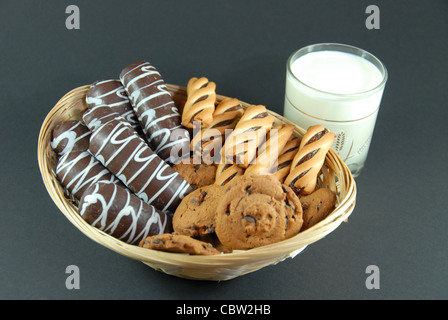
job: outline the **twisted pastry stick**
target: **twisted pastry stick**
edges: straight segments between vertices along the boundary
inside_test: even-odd
[[[289,173],[292,161],[297,153],[300,145],[300,138],[292,135],[280,153],[278,158],[277,169],[273,174],[282,184]]]
[[[245,169],[239,167],[235,164],[233,164],[219,163],[217,168],[215,180],[215,184],[222,186],[223,186],[235,178],[244,174]]]
[[[316,125],[308,128],[308,129],[301,141],[299,149],[292,162],[289,175],[286,178],[284,183],[289,186],[298,194],[311,194],[315,189],[317,181],[317,176],[321,168],[324,163],[326,154],[333,144],[336,135],[329,131],[321,125]]]
[[[282,125],[272,128],[269,132],[268,137],[265,143],[259,148],[259,152],[254,164],[249,165],[244,174],[246,175],[254,173],[259,174],[272,174],[276,169],[278,162],[279,154],[283,149],[291,136],[294,129],[294,125]]]
[[[200,78],[192,77],[187,84],[187,100],[184,107],[182,115],[182,125],[188,128],[193,128],[193,122],[197,121],[201,122],[201,128],[208,127],[211,123],[213,119],[213,114],[215,109],[216,93],[216,84],[213,82],[209,82],[207,78],[204,77]]]
[[[236,125],[234,130],[227,138],[224,145],[222,156],[226,163],[234,163],[241,167],[246,168],[254,160],[258,148],[265,140],[267,130],[271,129],[275,119],[274,116],[268,114],[266,107],[262,105],[251,105],[246,110]]]
[[[224,143],[225,131],[227,129],[233,129],[238,121],[241,117],[244,111],[238,99],[234,98],[224,98],[217,106],[213,115],[213,120],[209,127],[198,130],[191,141],[190,148],[197,157],[202,157],[203,162],[209,164],[213,162],[218,163],[220,159],[220,151]]]

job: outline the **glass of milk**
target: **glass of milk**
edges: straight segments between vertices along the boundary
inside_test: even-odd
[[[370,53],[358,48],[344,44],[328,43],[309,45],[293,53],[287,61],[287,70],[285,94],[284,116],[306,130],[310,125],[321,124],[336,135],[333,149],[337,152],[347,165],[354,177],[358,176],[365,164],[382,96],[387,79],[387,71],[382,62]]]

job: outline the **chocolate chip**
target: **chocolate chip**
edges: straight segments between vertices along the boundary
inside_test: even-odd
[[[200,192],[203,197],[206,197],[207,194],[208,193],[202,190]]]
[[[225,215],[226,214],[228,217],[230,214],[230,206],[228,205],[226,209]]]
[[[287,199],[284,199],[287,201],[285,201],[287,206],[288,206],[294,211],[296,210],[296,206]]]
[[[153,241],[153,244],[158,244],[163,243],[162,239],[154,238],[156,239],[153,239],[152,243]]]
[[[285,208],[287,206],[290,206],[289,199],[287,198],[284,199],[285,204]]]
[[[250,216],[245,216],[242,218],[249,222],[254,223],[256,222],[256,219],[254,217]]]
[[[250,186],[247,186],[245,190],[248,195],[252,194],[252,189],[251,191]]]

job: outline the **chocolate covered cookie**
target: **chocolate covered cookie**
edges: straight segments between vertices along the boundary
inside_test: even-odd
[[[186,253],[196,255],[213,255],[221,253],[210,244],[184,235],[174,234],[165,234],[154,236],[149,237],[141,241],[139,245],[144,248],[156,250],[173,252],[178,253]]]
[[[72,151],[72,152],[65,154],[59,159],[55,169],[56,175],[62,186],[74,197],[79,200],[87,188],[99,181],[104,180],[120,184],[122,183],[106,168],[95,158],[87,151]]]
[[[234,179],[225,186],[225,194],[217,207],[216,218],[216,234],[224,246],[230,249],[248,249],[277,242],[291,236],[302,227],[302,215],[301,208],[297,204],[297,199],[293,199],[290,190],[286,194],[279,180],[271,175],[258,175],[254,174],[240,176]]]
[[[165,161],[172,163],[176,163],[184,157],[189,156],[190,144],[190,137],[189,133],[185,128],[181,126],[181,116],[160,74],[155,67],[145,61],[137,61],[122,70],[120,78],[126,91],[151,148]]]
[[[111,107],[112,111],[123,117],[125,121],[129,122],[134,129],[140,134],[142,130],[127,94],[120,80],[112,79],[103,79],[105,80],[98,81],[91,85],[86,95],[86,106],[90,109],[100,106],[106,106]]]
[[[89,149],[94,156],[106,167],[122,181],[130,190],[147,203],[151,204],[160,210],[174,212],[177,207],[184,196],[193,190],[185,179],[184,179],[156,154],[151,150],[148,146],[129,125],[121,121],[114,119],[95,130],[92,134]]]
[[[171,232],[172,230],[171,217],[152,206],[144,202],[133,194],[126,188],[119,185],[104,181],[100,181],[87,189],[84,193],[79,204],[79,215],[86,221],[93,226],[121,240],[130,244],[138,245],[141,240],[149,236]]]
[[[52,140],[50,145],[55,152],[60,156],[68,153],[72,151],[84,151],[88,149],[89,144],[89,140],[91,133],[88,127],[80,121],[74,120],[67,120],[69,121],[64,121],[56,125],[52,132]]]
[[[104,124],[118,118],[124,120],[125,122],[124,118],[120,118],[120,114],[112,109],[112,108],[106,105],[97,105],[99,106],[94,106],[90,109],[85,112],[82,117],[84,122],[91,132],[95,131],[98,128]]]
[[[195,190],[184,198],[175,212],[173,218],[173,228],[175,232],[193,237],[213,233],[215,232],[216,210],[217,206],[223,195],[223,187],[216,185],[208,185]]]

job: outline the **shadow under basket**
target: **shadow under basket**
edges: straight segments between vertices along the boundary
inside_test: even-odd
[[[85,97],[90,85],[86,85],[75,89],[66,94],[54,107],[48,114],[42,125],[38,142],[38,163],[46,189],[57,206],[61,211],[80,231],[93,240],[110,249],[125,256],[142,262],[156,270],[179,277],[190,279],[222,281],[235,278],[258,270],[266,266],[272,265],[289,258],[293,258],[309,245],[321,239],[345,222],[354,209],[356,198],[356,184],[348,168],[339,156],[332,149],[328,152],[319,182],[321,186],[331,188],[337,195],[337,203],[334,211],[321,222],[289,239],[273,244],[248,250],[209,256],[192,255],[151,250],[128,244],[113,237],[90,225],[79,216],[76,204],[66,195],[55,174],[54,169],[57,162],[57,157],[50,145],[53,128],[59,123],[66,120],[79,120],[86,109]],[[183,87],[167,84],[168,88],[179,108],[183,108],[186,98],[186,91]],[[292,123],[274,112],[270,112],[276,119],[276,124]],[[302,137],[306,130],[295,125],[294,135]],[[218,102],[226,97],[217,95]],[[241,102],[243,107],[247,108],[250,104]]]

